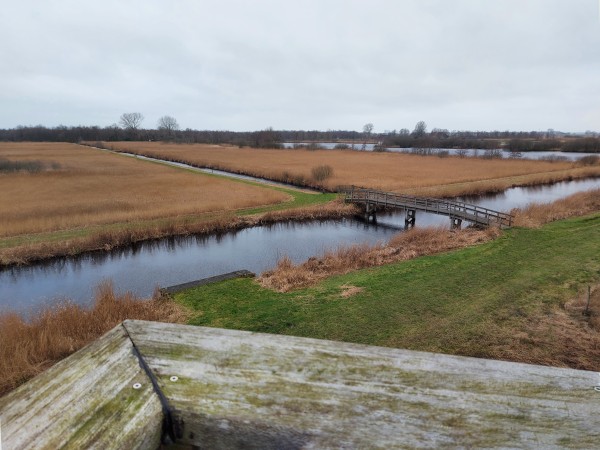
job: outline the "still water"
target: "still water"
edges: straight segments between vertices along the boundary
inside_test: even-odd
[[[404,228],[404,213],[401,211],[379,216],[377,226],[352,219],[256,227],[216,236],[172,238],[142,243],[129,248],[59,259],[0,271],[0,308],[26,312],[58,298],[70,298],[82,304],[89,304],[95,286],[104,279],[112,279],[118,292],[131,291],[140,296],[150,296],[156,286],[169,286],[240,269],[246,269],[258,273],[273,267],[280,258],[287,254],[295,263],[342,245],[383,242]],[[493,209],[506,211],[533,202],[549,202],[577,192],[600,187],[600,178],[529,188],[512,188],[498,195],[466,199],[466,201]],[[449,218],[417,212],[416,226],[449,226]]]

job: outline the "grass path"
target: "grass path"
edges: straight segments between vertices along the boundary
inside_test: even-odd
[[[192,324],[338,340],[385,346],[485,357],[505,355],[519,333],[527,337],[529,323],[553,312],[573,296],[576,290],[586,283],[600,280],[600,213],[589,216],[551,223],[539,229],[514,228],[508,231],[499,239],[477,246],[436,256],[431,256],[329,278],[314,287],[287,293],[278,293],[260,287],[254,280],[239,279],[193,289],[176,295],[175,299],[193,310]],[[356,293],[346,298],[342,293],[349,290]],[[553,357],[549,348],[547,358]]]

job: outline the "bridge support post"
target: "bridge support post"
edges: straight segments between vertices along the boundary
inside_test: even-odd
[[[416,210],[412,209],[406,209],[405,224],[405,228],[410,228],[414,227],[416,218]]]
[[[365,219],[367,222],[371,222],[375,223],[377,222],[376,213],[376,206],[372,204],[368,203],[365,206]]]
[[[462,221],[462,219],[458,217],[450,216],[451,224],[451,229],[461,229]]]

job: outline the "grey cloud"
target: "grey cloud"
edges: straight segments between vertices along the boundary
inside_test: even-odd
[[[272,126],[277,128],[360,129],[365,122],[374,122],[377,130],[412,127],[417,120],[426,120],[430,125],[453,129],[542,129],[550,127],[567,130],[598,129],[599,110],[595,103],[599,93],[600,67],[600,22],[596,0],[403,0],[306,0],[298,2],[225,0],[131,1],[82,2],[62,0],[43,2],[23,0],[4,7],[5,26],[0,29],[0,56],[5,63],[0,68],[0,128],[25,124],[112,124],[124,111],[140,111],[147,117],[144,126],[153,127],[160,115],[172,114],[184,128],[254,129]]]

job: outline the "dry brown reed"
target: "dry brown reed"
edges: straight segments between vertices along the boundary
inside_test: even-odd
[[[324,205],[300,208],[289,210],[280,210],[265,213],[250,217],[258,224],[269,224],[284,221],[299,221],[320,220],[341,218],[356,215],[359,211],[358,206],[351,204],[346,204],[342,201],[336,200]]]
[[[36,233],[83,228],[101,225],[159,219],[261,206],[283,202],[290,199],[289,195],[278,191],[178,169],[73,144],[59,143],[0,143],[0,157],[5,157],[13,161],[40,161],[45,165],[59,164],[61,169],[34,173],[19,172],[0,174],[0,238]]]
[[[587,292],[581,292],[574,298],[564,304],[542,313],[527,317],[520,326],[507,329],[496,323],[490,322],[487,326],[488,335],[493,337],[493,342],[489,342],[487,346],[490,350],[486,357],[542,365],[568,367],[577,369],[599,371],[600,367],[600,286],[593,286],[589,314],[583,314],[587,301]]]
[[[511,212],[515,217],[515,226],[538,227],[546,223],[571,217],[584,215],[600,211],[600,188],[588,191],[574,194],[566,198],[549,203],[533,204],[525,208],[512,210]]]
[[[500,232],[497,228],[491,228],[480,230],[470,228],[462,230],[449,230],[441,228],[425,228],[412,230],[394,236],[387,245],[381,244],[373,245],[363,244],[346,247],[341,247],[336,250],[326,252],[322,257],[313,257],[300,264],[293,264],[288,257],[281,258],[275,269],[265,272],[258,278],[258,282],[264,287],[281,292],[286,292],[291,290],[316,284],[320,280],[336,274],[342,274],[364,268],[378,266],[394,262],[403,261],[421,256],[435,254],[488,241],[498,236]]]
[[[472,196],[484,194],[491,194],[503,192],[507,189],[517,187],[525,187],[549,185],[564,181],[570,181],[578,179],[584,179],[600,176],[600,166],[596,167],[581,167],[575,164],[573,168],[551,172],[546,172],[538,173],[494,179],[444,185],[425,187],[414,189],[410,189],[406,192],[427,196],[445,198],[450,198],[460,196]]]
[[[408,154],[360,152],[348,150],[299,150],[253,149],[201,144],[173,144],[146,142],[119,142],[108,144],[118,150],[132,152],[174,161],[186,162],[198,166],[219,169],[305,185],[316,184],[311,174],[311,168],[327,164],[332,170],[332,176],[319,183],[324,189],[335,190],[338,186],[353,184],[359,186],[413,194],[445,197],[461,195],[469,195],[500,191],[510,187],[542,184],[582,177],[600,176],[600,166],[581,167],[571,162],[556,162],[510,159],[501,160],[491,159],[450,157],[441,159]]]
[[[334,201],[326,204],[288,210],[282,210],[247,216],[237,216],[230,214],[222,214],[215,217],[192,221],[173,219],[166,223],[136,228],[129,228],[105,230],[90,233],[81,237],[75,237],[55,242],[26,243],[8,248],[0,248],[0,265],[18,265],[27,264],[35,261],[79,254],[83,252],[98,251],[108,251],[115,248],[125,247],[139,242],[173,236],[196,235],[205,235],[233,231],[254,226],[271,224],[276,222],[291,221],[299,222],[309,220],[332,219],[353,216],[356,212],[356,206]]]
[[[70,302],[64,302],[40,311],[27,321],[15,313],[0,313],[0,396],[11,390],[102,335],[125,319],[134,319],[180,323],[186,321],[186,314],[182,307],[174,302],[156,295],[150,300],[137,299],[130,294],[115,295],[111,282],[106,282],[98,286],[94,306],[89,310]]]

